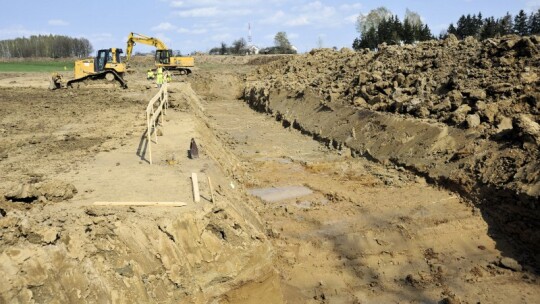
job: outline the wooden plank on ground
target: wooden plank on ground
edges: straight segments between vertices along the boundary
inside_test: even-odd
[[[167,207],[180,207],[188,205],[186,204],[188,203],[180,202],[94,202],[94,204],[92,205],[99,206],[148,206]]]
[[[192,178],[191,176],[192,182],[193,194],[194,198],[194,202],[198,203],[199,201],[200,203],[200,197],[198,181],[197,175],[196,173],[192,173]]]

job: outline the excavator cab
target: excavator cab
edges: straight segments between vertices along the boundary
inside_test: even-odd
[[[124,73],[125,67],[118,70],[117,66],[121,65],[121,59],[119,55],[123,53],[122,49],[114,48],[110,49],[103,49],[98,51],[95,62],[94,61],[95,67],[95,72],[101,72],[107,69],[113,69],[120,73]]]
[[[105,67],[106,61],[107,60],[110,49],[108,50],[99,50],[97,54],[96,59],[94,62],[95,66],[95,72],[103,71]]]
[[[156,63],[163,64],[170,64],[170,57],[172,57],[172,50],[156,50],[155,57],[155,59]]]

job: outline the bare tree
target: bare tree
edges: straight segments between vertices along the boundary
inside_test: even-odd
[[[405,14],[404,21],[408,21],[409,24],[414,27],[421,26],[422,24],[421,18],[419,14],[416,12],[412,11],[407,8]]]
[[[359,33],[363,35],[373,28],[377,29],[378,25],[382,22],[382,20],[388,19],[392,16],[392,12],[385,7],[380,7],[371,11],[366,15],[360,14],[357,19],[356,24],[356,28]]]

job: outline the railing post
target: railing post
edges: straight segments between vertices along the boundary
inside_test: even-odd
[[[149,155],[149,161],[151,165],[152,163],[152,159],[151,142],[151,130],[150,119],[150,115],[147,110],[147,140]]]
[[[151,99],[146,109],[147,129],[147,138],[149,157],[149,163],[152,164],[152,155],[151,150],[152,138],[151,136],[153,131],[154,133],[155,143],[158,144],[158,139],[157,130],[156,126],[163,125],[164,121],[163,115],[165,115],[166,109],[168,106],[168,93],[167,86],[165,83],[160,89],[156,95]],[[157,101],[157,109],[154,108]]]

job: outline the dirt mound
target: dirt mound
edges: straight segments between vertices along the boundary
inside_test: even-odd
[[[194,55],[195,60],[195,64],[234,64],[238,65],[247,63],[253,58],[250,56],[244,56],[224,55]]]
[[[271,113],[286,126],[292,126],[338,149],[351,149],[353,155],[362,155],[384,163],[389,162],[408,168],[432,181],[456,191],[480,204],[488,217],[510,230],[520,239],[532,244],[540,240],[539,227],[535,224],[540,217],[538,210],[538,200],[540,196],[539,153],[540,92],[538,88],[540,70],[537,63],[540,58],[540,37],[507,36],[482,42],[469,38],[460,42],[454,36],[442,41],[430,41],[416,45],[396,46],[382,46],[378,52],[342,50],[315,50],[305,55],[286,58],[259,68],[248,77],[244,97],[254,108]]]
[[[356,53],[344,48],[338,52],[326,49],[316,50],[305,56],[294,57],[286,62],[280,61],[260,69],[259,74],[272,75],[268,81],[270,86],[287,88],[300,93],[308,87],[316,89],[326,102],[341,102],[372,110],[404,114],[420,118],[429,118],[449,125],[486,131],[488,136],[499,133],[506,128],[520,128],[515,121],[519,115],[525,114],[535,121],[540,119],[540,96],[537,87],[540,71],[536,63],[540,58],[540,36],[527,37],[509,36],[498,40],[490,39],[481,43],[472,38],[459,42],[452,37],[442,41],[431,41],[412,46],[384,46],[377,52],[367,51]],[[505,124],[510,120],[515,122],[512,126]]]
[[[289,57],[292,55],[265,55],[263,56],[255,56],[246,64],[253,65],[258,65],[267,64],[274,61],[285,58],[285,57]]]
[[[273,273],[269,258],[272,252],[264,238],[250,222],[246,215],[224,204],[203,211],[183,213],[179,210],[170,210],[169,214],[156,217],[151,216],[143,209],[120,210],[116,209],[54,207],[35,208],[26,212],[13,210],[0,219],[2,244],[4,248],[0,253],[0,295],[0,302],[13,303],[54,301],[88,303],[120,300],[133,303],[140,302],[167,302],[206,303],[218,300],[226,292],[239,286],[244,282],[260,276],[267,277]]]
[[[22,184],[10,190],[5,196],[6,199],[16,202],[32,202],[37,200],[46,201],[52,201],[56,202],[71,199],[77,193],[77,189],[72,184],[61,181],[52,180],[41,183],[33,184]]]

